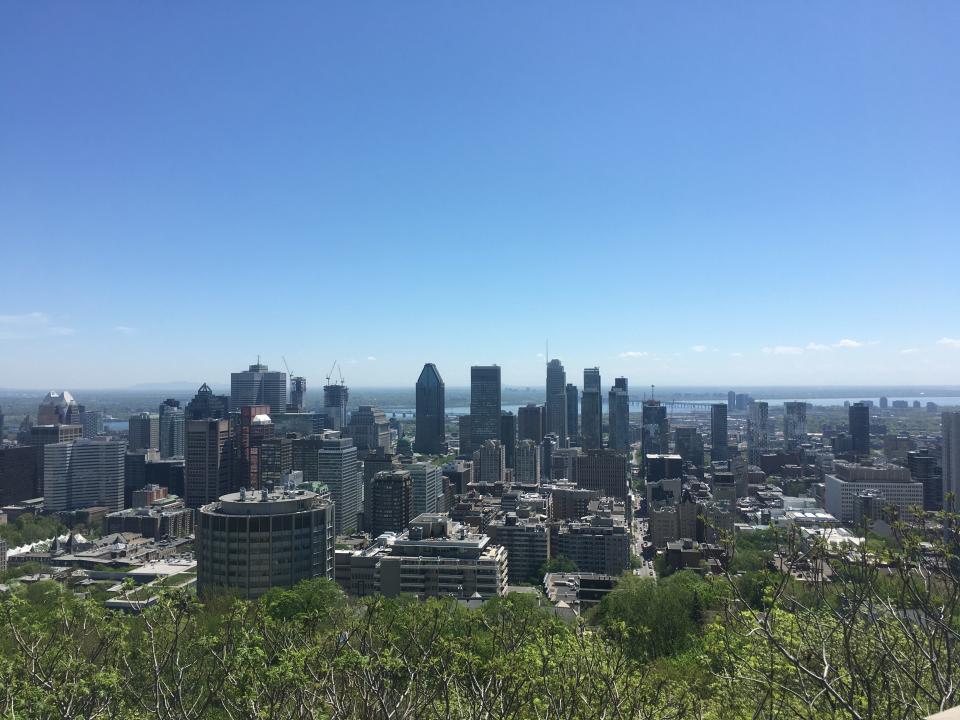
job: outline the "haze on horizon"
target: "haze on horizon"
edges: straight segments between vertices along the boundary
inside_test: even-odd
[[[954,49],[960,6],[946,3],[747,4],[731,6],[612,3],[593,14],[577,3],[372,3],[360,5],[169,5],[8,3],[0,11],[0,303],[0,386],[7,388],[116,388],[184,380],[222,385],[256,359],[283,370],[282,356],[316,389],[336,359],[351,387],[412,386],[424,361],[436,363],[449,388],[468,385],[470,364],[499,363],[505,385],[543,385],[545,340],[578,385],[585,367],[599,366],[604,379],[627,375],[633,386],[956,385],[960,350],[959,264],[960,59]]]

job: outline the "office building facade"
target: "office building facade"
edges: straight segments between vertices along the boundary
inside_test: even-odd
[[[287,402],[287,376],[285,372],[272,371],[265,365],[258,363],[253,365],[246,371],[231,373],[231,407],[236,409],[246,405],[268,405],[271,413],[285,413]]]
[[[446,418],[445,409],[445,385],[434,363],[426,363],[423,368],[416,384],[416,415],[415,420],[416,428],[413,448],[415,452],[427,454],[441,454],[446,452],[445,429]]]
[[[500,440],[501,414],[501,370],[499,366],[471,366],[471,429],[471,446],[475,449],[481,447],[486,440]]]
[[[583,391],[581,397],[581,413],[580,444],[583,449],[598,449],[602,447],[602,407],[601,380],[599,368],[589,368],[584,370]]]
[[[81,438],[72,442],[55,443],[44,446],[43,478],[45,510],[54,512],[76,510],[91,507],[104,507],[110,512],[122,510],[124,503],[124,466],[127,443],[109,440],[90,440]]]

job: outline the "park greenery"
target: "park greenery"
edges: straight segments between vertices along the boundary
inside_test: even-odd
[[[928,527],[892,546],[839,553],[770,532],[738,538],[727,574],[703,577],[687,569],[656,580],[626,574],[600,604],[575,621],[564,620],[530,594],[512,594],[471,610],[453,598],[348,598],[332,581],[316,580],[272,591],[254,603],[223,595],[201,601],[184,589],[163,589],[160,601],[139,614],[119,614],[48,581],[22,585],[0,598],[0,716],[14,718],[313,719],[386,718],[659,718],[918,718],[960,703],[960,573],[955,555],[956,538],[931,543]],[[775,552],[788,563],[831,565],[831,582],[801,581],[768,565]]]

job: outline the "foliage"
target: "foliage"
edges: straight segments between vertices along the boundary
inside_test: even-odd
[[[0,525],[0,538],[6,541],[11,548],[22,545],[52,538],[56,535],[63,535],[68,530],[65,526],[52,517],[48,516],[37,516],[26,513],[19,516],[15,522]]]
[[[543,578],[547,573],[572,573],[578,570],[576,563],[571,559],[563,555],[559,555],[549,560],[542,565],[538,572],[538,580]]]

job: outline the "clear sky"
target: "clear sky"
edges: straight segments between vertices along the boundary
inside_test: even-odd
[[[506,383],[542,384],[544,341],[575,377],[585,365],[644,384],[960,384],[960,55],[957,51],[960,2],[453,2],[40,2],[0,5],[0,387],[117,387],[144,382],[226,380],[257,358],[281,367],[281,355],[315,387],[335,359],[353,386],[413,384],[424,361],[435,361],[449,386],[467,383],[470,364],[500,363]]]

